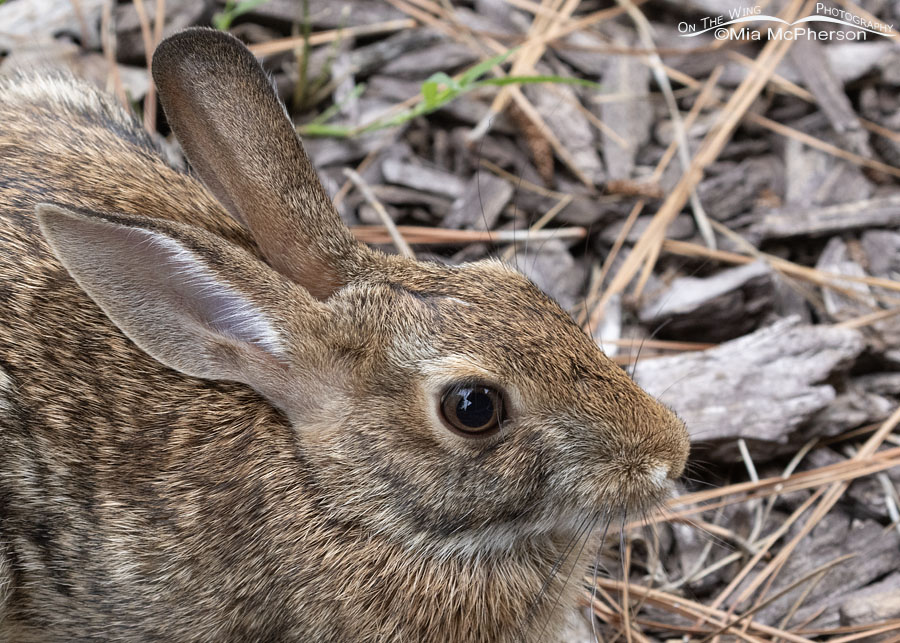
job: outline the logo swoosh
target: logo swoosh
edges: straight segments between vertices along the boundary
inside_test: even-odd
[[[722,23],[714,25],[702,30],[680,35],[683,37],[695,37],[707,32],[725,27],[729,25],[748,22],[763,22],[767,21],[780,23],[788,26],[792,26],[803,23],[820,21],[841,24],[849,27],[885,37],[894,37],[894,34],[890,34],[870,29],[857,24],[828,16],[816,15],[811,15],[790,23],[782,19],[775,16],[765,15],[753,15],[735,19]]]
[[[887,37],[893,37],[893,34],[889,34],[864,27],[860,25],[834,18],[829,16],[812,15],[795,21],[791,25],[808,22],[822,21],[835,23],[853,27],[854,28],[878,35],[881,35]]]
[[[739,18],[723,23],[714,25],[703,30],[686,34],[681,34],[685,37],[694,37],[715,29],[718,29],[733,24],[748,22],[765,21],[773,21],[788,25],[792,24],[775,16],[763,15],[755,15],[753,16],[747,16]]]

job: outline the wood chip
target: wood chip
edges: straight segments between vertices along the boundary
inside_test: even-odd
[[[801,607],[790,623],[801,623],[818,613],[822,614],[808,625],[822,627],[839,625],[839,608],[853,591],[900,568],[900,535],[895,531],[886,532],[880,524],[871,520],[857,521],[840,512],[833,512],[824,518],[813,531],[803,547],[790,557],[767,595],[773,596],[789,584],[846,553],[846,542],[852,542],[854,551],[860,554],[829,569],[818,582],[810,582],[789,592],[759,612],[756,618],[765,623],[776,624],[785,616],[804,591],[808,592]]]
[[[557,56],[578,71],[582,75],[588,78],[599,78],[609,61],[609,56],[606,51],[610,46],[604,39],[595,34],[588,32],[575,32],[567,37],[564,42],[554,49]]]
[[[479,171],[474,174],[465,187],[463,193],[453,204],[448,215],[443,221],[443,227],[458,229],[464,228],[485,230],[494,229],[501,212],[513,196],[514,190],[508,181],[484,171]]]
[[[796,447],[789,442],[793,432],[836,398],[834,387],[824,383],[834,371],[845,366],[862,351],[863,343],[860,331],[822,326],[800,325],[796,319],[789,318],[745,336],[705,351],[649,360],[638,364],[636,378],[641,386],[670,406],[685,420],[694,440],[713,443],[708,457],[736,457],[737,451],[734,443],[737,438],[746,438],[754,456],[764,460]]]
[[[845,282],[842,287],[853,292],[857,296],[851,297],[829,288],[822,288],[822,296],[826,311],[833,321],[842,321],[854,318],[877,310],[878,306],[869,287],[864,283]],[[862,266],[848,256],[847,244],[839,237],[832,237],[825,246],[816,264],[817,269],[828,272],[856,277],[865,277],[866,273]]]
[[[592,336],[597,342],[605,353],[610,357],[614,357],[619,354],[620,350],[618,341],[622,339],[623,322],[623,316],[621,296],[611,298],[605,310],[605,314],[600,322],[596,327],[592,329]]]
[[[854,592],[845,598],[839,609],[840,619],[843,624],[854,626],[900,618],[900,572],[895,572],[884,579],[861,590]]]
[[[571,310],[575,305],[578,293],[581,289],[586,277],[584,270],[577,267],[574,259],[563,242],[555,239],[552,239],[535,244],[531,244],[518,252],[514,259],[514,265],[540,288],[559,303],[564,309]]]
[[[814,95],[820,108],[828,118],[832,126],[845,144],[847,149],[868,158],[872,156],[872,151],[868,143],[868,136],[853,108],[840,80],[835,75],[829,63],[825,50],[825,46],[816,41],[807,39],[799,39],[789,53],[791,62],[802,79],[804,84]]]
[[[773,308],[773,279],[771,268],[763,262],[755,262],[750,264],[722,271],[709,278],[679,277],[640,308],[639,315],[641,322],[651,327],[659,327],[659,336],[673,339],[717,342],[743,335],[756,327],[764,314]]]
[[[445,41],[407,53],[392,60],[379,71],[383,73],[408,78],[424,78],[438,71],[451,72],[463,67],[470,66],[478,61],[478,56],[468,47],[460,43]]]
[[[310,24],[315,27],[332,29],[400,19],[408,16],[386,3],[380,2],[345,0],[308,0]],[[288,28],[304,19],[301,3],[296,0],[267,0],[254,8],[246,17],[266,22],[277,21],[283,22]]]
[[[772,155],[762,155],[749,158],[739,163],[729,162],[720,162],[709,168],[707,177],[698,185],[698,195],[708,215],[717,221],[726,222],[730,227],[741,226],[751,223],[761,216],[755,209],[763,194],[776,195],[784,195],[784,167],[780,159]]]
[[[532,102],[540,115],[569,152],[572,160],[581,172],[595,184],[602,183],[605,179],[603,164],[596,150],[596,131],[582,111],[578,109],[579,99],[577,94],[570,86],[554,84],[537,86],[529,85],[525,87],[525,94]],[[549,73],[548,69],[539,69],[539,73]]]
[[[600,102],[598,110],[595,102],[591,104],[606,127],[601,131],[601,145],[608,176],[612,179],[626,179],[632,176],[638,149],[649,140],[654,114],[649,98],[650,71],[648,66],[634,56],[613,56],[607,64],[602,80],[603,95],[619,95],[619,100]]]
[[[826,205],[863,200],[872,196],[873,187],[858,166],[830,155],[820,150],[811,148],[796,140],[790,140],[785,143],[784,155],[786,175],[784,193],[784,201],[791,206]],[[816,112],[814,121],[808,128],[820,135],[829,135],[825,131],[825,118]],[[801,129],[807,127],[801,123],[794,123]]]
[[[80,39],[87,38],[86,46],[90,48],[99,48],[100,38],[99,28],[102,8],[107,0],[79,0],[78,5],[83,21],[79,20],[74,3],[69,0],[18,0],[14,2],[0,3],[0,50],[10,50],[22,44],[34,43],[41,40],[48,41],[61,34]]]
[[[116,51],[119,60],[134,65],[142,65],[147,61],[138,13],[134,3],[116,3],[114,14],[114,22],[116,29]],[[162,36],[167,37],[186,28],[196,24],[209,12],[208,3],[188,0],[165,0],[165,23]],[[157,3],[145,0],[144,4],[148,19],[154,24]]]
[[[386,159],[382,165],[382,170],[385,179],[389,182],[415,189],[442,195],[456,199],[462,196],[466,190],[466,182],[454,175],[441,170],[395,159]]]
[[[392,61],[405,55],[433,45],[442,39],[440,35],[432,31],[416,29],[403,31],[368,45],[355,48],[348,55],[346,69],[350,74],[365,76],[379,70]],[[319,56],[327,60],[331,54],[326,46],[320,50]]]
[[[868,272],[875,276],[891,279],[900,279],[900,233],[892,230],[875,230],[866,230],[861,236],[860,241],[866,255]]]
[[[692,237],[697,231],[692,217],[688,215],[680,215],[671,223],[666,232],[667,238],[684,240]],[[649,226],[653,217],[649,215],[644,215],[638,217],[626,236],[626,241],[630,243],[636,242]],[[598,237],[605,243],[612,245],[620,234],[626,221],[620,220],[605,227]]]
[[[837,232],[867,227],[893,227],[900,226],[900,194],[894,194],[889,196],[830,206],[809,208],[781,208],[765,214],[759,223],[751,226],[750,233],[754,238],[763,240],[788,238],[802,235],[816,237]]]
[[[896,44],[890,40],[881,39],[870,42],[855,42],[833,43],[824,48],[824,53],[830,66],[839,82],[845,85],[858,80],[874,70],[895,50]],[[748,67],[738,63],[730,63],[726,67],[719,82],[726,86],[735,86],[748,75]],[[791,63],[784,62],[775,70],[779,76],[797,84],[802,80]]]
[[[343,139],[321,138],[306,137],[302,144],[317,167],[340,164],[345,165],[350,165],[360,161],[369,153],[387,147],[396,136],[396,131],[384,130],[349,140]]]
[[[810,439],[835,436],[864,425],[884,421],[896,407],[896,402],[883,396],[862,391],[851,390],[846,393],[838,395],[832,403],[814,416],[810,423],[809,430],[802,433]]]

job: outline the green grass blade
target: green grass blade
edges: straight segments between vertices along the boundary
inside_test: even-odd
[[[483,86],[502,86],[520,84],[520,85],[546,83],[576,85],[599,90],[602,89],[602,84],[579,78],[557,76],[551,75],[535,75],[533,76],[510,76],[499,78],[492,78],[480,80],[472,85],[471,90]]]
[[[270,0],[241,0],[236,3],[232,0],[229,0],[222,11],[213,15],[212,19],[212,23],[214,27],[220,30],[225,30],[229,29],[234,20],[241,15],[248,12],[269,1]]]
[[[459,78],[458,82],[461,87],[465,87],[470,84],[476,81],[480,78],[496,65],[500,64],[507,60],[507,59],[520,48],[516,47],[475,65],[464,72]]]

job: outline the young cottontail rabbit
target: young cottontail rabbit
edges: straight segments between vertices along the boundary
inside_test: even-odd
[[[601,517],[645,509],[662,498],[684,466],[689,443],[681,421],[632,383],[558,307],[518,273],[493,260],[453,268],[388,256],[357,244],[333,208],[265,74],[243,44],[220,32],[195,28],[161,43],[152,70],[169,121],[201,181],[167,166],[137,122],[110,98],[66,77],[30,76],[0,83],[0,639],[6,641],[552,641],[575,601],[588,551],[583,544]]]

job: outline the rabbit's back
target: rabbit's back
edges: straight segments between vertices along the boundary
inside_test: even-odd
[[[211,385],[173,373],[135,347],[108,319],[69,275],[50,250],[36,223],[35,207],[42,202],[70,208],[188,221],[254,253],[255,245],[195,178],[168,165],[137,120],[110,97],[68,76],[27,75],[0,81],[0,366],[4,366],[16,389],[42,383],[32,394],[50,404],[56,393],[71,403],[78,393],[92,392],[93,413],[118,412],[118,402],[127,401],[127,384],[148,377],[158,390],[185,384],[189,390]]]
[[[0,81],[0,218],[5,244],[20,235],[25,242],[47,248],[35,225],[34,207],[37,203],[48,202],[64,206],[184,221],[212,232],[232,242],[252,250],[255,246],[246,232],[227,215],[219,204],[195,178],[170,166],[139,122],[110,96],[66,75],[24,75]]]

